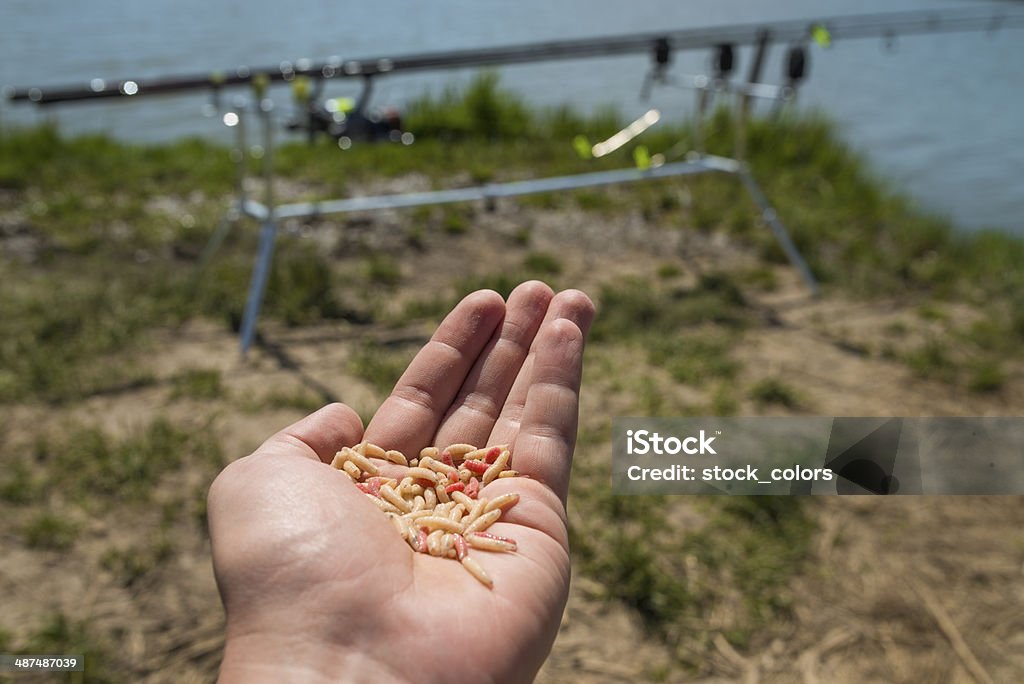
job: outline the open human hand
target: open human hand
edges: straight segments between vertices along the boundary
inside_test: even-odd
[[[595,310],[581,291],[554,292],[536,280],[518,286],[505,303],[497,293],[482,290],[468,296],[454,308],[410,365],[364,431],[356,412],[342,404],[329,405],[269,438],[256,452],[227,466],[210,488],[208,511],[215,573],[228,618],[221,681],[341,681],[498,682],[531,680],[551,650],[568,594],[569,562],[565,502],[576,435],[583,346]],[[492,590],[480,584],[455,561],[412,552],[382,513],[341,473],[328,467],[336,450],[363,440],[414,455],[424,446],[458,443],[511,445],[514,468],[527,478],[501,478],[481,489],[481,496],[493,497],[512,490],[521,498],[491,529],[518,540],[518,552],[509,554],[477,552],[495,584]]]

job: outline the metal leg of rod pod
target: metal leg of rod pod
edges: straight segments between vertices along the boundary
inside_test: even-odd
[[[706,77],[700,76],[695,79],[696,98],[695,99],[695,111],[693,127],[693,149],[698,155],[703,156],[706,151],[704,132],[706,115],[711,96],[709,90],[710,86],[709,81]]]
[[[734,128],[735,128],[734,152],[734,156],[737,161],[741,163],[745,161],[746,145],[746,126],[748,102],[749,95],[744,92],[738,96],[738,105],[736,108]]]
[[[277,224],[273,218],[269,218],[262,224],[261,229],[258,254],[248,294],[240,332],[240,350],[243,357],[247,352],[255,339],[256,324],[264,297],[271,267],[277,232]]]
[[[816,297],[820,294],[819,285],[810,268],[792,241],[787,230],[779,219],[776,211],[770,204],[751,174],[748,166],[742,162],[736,172],[739,176],[748,192],[760,209],[762,219],[772,231],[791,264],[797,269],[812,295]]]
[[[273,141],[272,101],[265,98],[258,104],[264,135],[264,161],[263,168],[266,217],[261,227],[259,250],[254,268],[241,327],[240,351],[244,357],[255,338],[256,324],[265,294],[270,272],[277,233],[277,224],[276,209],[274,204]]]
[[[235,164],[235,176],[234,199],[219,223],[200,256],[199,261],[199,268],[203,270],[219,249],[236,223],[243,217],[246,200],[245,188],[247,156],[246,148],[247,144],[244,103],[237,103],[234,109],[224,116],[229,117],[232,113],[235,117],[232,124],[236,128],[235,146],[230,152],[232,160]]]

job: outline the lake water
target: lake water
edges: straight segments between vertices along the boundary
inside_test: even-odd
[[[228,69],[243,64],[262,66],[300,58],[358,58],[579,37],[870,12],[958,7],[971,5],[910,0],[779,0],[771,4],[744,0],[635,0],[626,3],[607,0],[519,0],[510,3],[493,0],[380,0],[364,3],[336,3],[325,0],[145,0],[94,0],[76,4],[63,0],[3,0],[0,4],[0,85],[42,85]],[[800,92],[798,106],[822,108],[841,124],[845,136],[894,186],[911,194],[922,208],[949,217],[964,228],[997,227],[1024,235],[1024,59],[1024,29],[979,33],[907,36],[887,48],[880,39],[839,41],[829,50],[812,50],[809,80]],[[515,66],[501,69],[502,82],[537,104],[571,103],[586,110],[614,103],[624,115],[637,115],[656,105],[668,116],[681,117],[692,109],[692,94],[661,88],[647,104],[637,98],[649,57],[634,56]],[[27,122],[53,116],[69,131],[102,130],[130,140],[166,140],[184,135],[227,136],[218,120],[201,116],[206,97],[177,96],[125,102],[62,106],[43,111],[24,105],[4,107],[3,121]],[[425,91],[471,78],[471,71],[428,72],[379,79],[374,102],[398,104]],[[674,56],[673,73],[705,73],[708,54],[686,53]],[[783,46],[774,46],[764,74],[779,81]],[[327,85],[330,94],[355,94],[354,84],[334,80]],[[737,74],[746,74],[750,50],[740,51]]]

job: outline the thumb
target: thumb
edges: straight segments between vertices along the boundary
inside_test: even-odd
[[[331,403],[295,423],[285,428],[268,439],[260,449],[273,449],[276,445],[293,446],[297,444],[308,452],[309,457],[315,457],[326,463],[330,463],[334,455],[341,447],[354,445],[362,440],[363,428],[361,419],[351,407],[341,403]]]

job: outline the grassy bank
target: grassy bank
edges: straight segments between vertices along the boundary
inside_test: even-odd
[[[128,347],[147,327],[173,325],[194,316],[215,316],[237,326],[250,267],[251,236],[238,236],[207,271],[199,271],[196,259],[224,208],[233,173],[226,151],[196,139],[163,146],[132,145],[97,136],[67,139],[50,127],[6,132],[0,142],[0,185],[8,246],[9,293],[0,304],[0,332],[7,341],[0,354],[0,401],[73,398],[103,389],[103,385],[146,382],[128,366],[102,370],[103,381],[79,364]],[[982,320],[946,331],[954,346],[936,337],[903,355],[918,372],[983,390],[999,384],[999,357],[1020,348],[1024,328],[1024,241],[996,232],[964,233],[914,208],[908,198],[892,193],[823,117],[812,115],[753,121],[747,133],[751,165],[819,278],[828,286],[863,297],[916,295],[940,319],[947,302],[961,302],[984,313]],[[327,141],[313,147],[295,144],[282,148],[276,161],[280,174],[301,189],[297,196],[327,197],[373,178],[417,174],[434,186],[572,172],[630,164],[633,144],[601,161],[578,159],[570,142],[581,133],[596,141],[616,130],[622,121],[612,112],[586,118],[566,108],[536,113],[484,76],[464,92],[412,104],[406,125],[421,136],[415,146],[362,145],[342,154]],[[705,177],[684,181],[685,196],[670,182],[640,184],[624,192],[591,191],[527,198],[522,202],[549,208],[572,206],[607,217],[637,211],[687,230],[721,232],[758,249],[768,264],[784,260],[771,235],[757,224],[755,210],[739,185],[729,178]],[[362,273],[338,273],[326,256],[304,244],[282,240],[265,313],[292,324],[331,319],[371,320],[376,312],[356,304],[396,280],[393,256],[368,249]],[[410,212],[406,232],[412,246],[434,228],[454,235],[471,227],[472,206]],[[654,129],[637,141],[653,152],[666,150],[691,135],[683,124]],[[733,146],[728,113],[718,112],[705,131],[709,151],[728,154]],[[505,287],[527,274],[552,275],[550,265],[502,274]]]
[[[796,499],[706,499],[617,497],[608,494],[609,415],[723,415],[741,412],[815,413],[814,398],[770,363],[753,369],[743,355],[783,324],[765,300],[785,285],[784,258],[736,179],[709,176],[526,198],[502,204],[494,214],[466,205],[286,225],[279,241],[263,316],[280,330],[329,330],[329,342],[296,361],[280,353],[278,366],[309,370],[323,386],[342,377],[364,416],[384,397],[427,332],[461,295],[485,286],[506,294],[521,280],[540,277],[557,287],[584,285],[599,304],[584,386],[601,400],[584,411],[570,497],[574,566],[595,603],[623,606],[673,657],[647,673],[654,681],[668,679],[676,666],[700,671],[716,635],[742,650],[793,617],[792,581],[804,572],[819,528],[815,505]],[[196,140],[156,146],[126,144],[100,136],[67,138],[51,127],[4,132],[0,140],[0,407],[18,415],[54,415],[59,431],[0,421],[0,447],[17,463],[0,475],[0,508],[15,523],[11,541],[47,563],[73,556],[124,592],[174,585],[174,559],[189,558],[182,572],[199,572],[212,596],[204,538],[205,488],[218,469],[257,434],[315,407],[321,398],[308,387],[264,381],[273,364],[239,370],[203,347],[191,357],[161,366],[158,356],[179,345],[175,333],[199,322],[226,338],[239,324],[255,248],[255,230],[235,230],[211,262],[198,258],[229,202],[234,175],[227,150]],[[901,307],[911,314],[859,336],[856,322],[824,320],[812,331],[853,356],[884,361],[956,396],[1000,398],[1024,340],[1024,241],[994,232],[965,233],[915,208],[908,198],[892,193],[825,118],[809,115],[753,120],[746,134],[752,168],[831,298]],[[609,111],[587,118],[567,108],[535,112],[486,75],[465,91],[415,102],[405,120],[418,137],[413,147],[357,145],[344,153],[331,143],[285,145],[276,156],[282,197],[311,199],[397,187],[436,188],[631,165],[635,144],[601,160],[582,160],[572,149],[576,135],[599,140],[619,129],[623,117]],[[50,610],[26,634],[0,637],[0,645],[25,652],[43,644],[104,653],[115,630],[86,631],[81,615]],[[656,154],[690,139],[686,125],[655,127],[636,142]],[[718,112],[704,131],[709,151],[728,155],[734,145],[727,112]],[[135,430],[89,423],[134,403]],[[637,224],[648,244],[620,260],[615,242]],[[591,263],[580,227],[593,228],[607,252]],[[143,522],[140,534],[105,534],[122,528],[125,513]],[[541,233],[575,220],[558,243]],[[244,438],[223,436],[231,422]],[[899,415],[901,406],[870,407]]]

